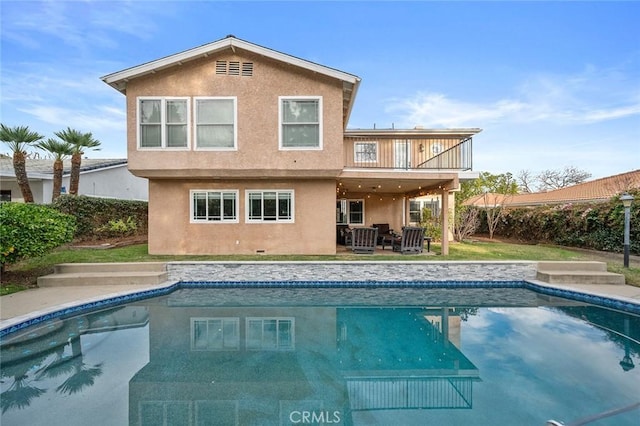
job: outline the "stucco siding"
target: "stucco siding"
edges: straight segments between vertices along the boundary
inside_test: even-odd
[[[403,210],[404,198],[396,194],[362,193],[351,193],[343,198],[350,200],[364,200],[364,225],[350,225],[353,227],[365,226],[370,227],[374,224],[388,223],[391,229],[400,232],[403,225]]]
[[[294,176],[306,173],[310,176],[335,177],[343,167],[343,111],[342,82],[257,56],[239,49],[233,54],[215,55],[129,81],[127,88],[127,112],[128,154],[129,168],[135,175],[149,177],[201,177],[239,175],[247,177],[268,176]],[[142,96],[188,97],[190,112],[190,145],[189,149],[169,150],[140,150],[137,146],[137,99]],[[320,96],[322,104],[322,150],[279,150],[279,96]],[[237,98],[237,151],[214,151],[196,150],[194,126],[195,115],[193,97],[228,96]],[[216,60],[231,61],[253,61],[253,76],[216,75]]]
[[[154,254],[213,254],[217,255],[234,254],[335,254],[335,182],[331,180],[308,180],[289,181],[259,180],[150,180],[149,191],[149,226],[152,231],[149,235],[149,253]],[[247,190],[294,190],[294,223],[246,223],[246,204]],[[192,223],[190,215],[191,190],[238,190],[237,223],[208,222],[204,223]]]

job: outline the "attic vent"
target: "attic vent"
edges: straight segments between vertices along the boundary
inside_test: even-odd
[[[215,71],[216,75],[245,76],[253,76],[253,62],[249,62],[229,61],[216,61],[216,69]]]
[[[253,63],[251,62],[243,62],[242,65],[242,76],[252,76],[253,72]]]
[[[227,62],[225,61],[216,61],[216,74],[219,75],[226,75],[227,71]]]
[[[228,75],[240,75],[240,63],[236,61],[230,61],[229,64]]]

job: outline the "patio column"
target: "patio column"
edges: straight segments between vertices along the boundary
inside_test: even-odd
[[[443,189],[441,193],[441,233],[442,237],[441,240],[441,254],[446,257],[449,253],[449,234],[448,230],[449,226],[449,192],[447,189]]]
[[[406,196],[404,197],[403,198],[403,226],[409,226],[410,224],[410,198]]]

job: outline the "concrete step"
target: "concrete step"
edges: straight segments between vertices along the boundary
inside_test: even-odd
[[[53,274],[38,277],[38,287],[79,286],[129,285],[158,285],[168,280],[168,274],[166,270],[166,264],[157,262],[142,262],[140,263],[96,263],[74,264],[60,264],[55,266]]]
[[[569,284],[622,285],[626,284],[624,275],[612,273],[604,271],[577,270],[571,271],[542,270],[537,270],[537,280],[553,284]]]
[[[119,263],[68,263],[55,265],[54,269],[54,273],[79,273],[118,272],[133,272],[137,271],[142,272],[162,272],[166,271],[166,264],[161,262],[123,262]]]
[[[39,277],[37,281],[39,287],[78,286],[128,285],[158,285],[168,280],[168,272],[124,272],[102,273],[98,272],[96,273],[81,273],[55,274]]]
[[[538,263],[538,270],[561,271],[573,271],[577,270],[584,271],[598,271],[607,272],[607,266],[605,262],[593,261],[542,261]]]

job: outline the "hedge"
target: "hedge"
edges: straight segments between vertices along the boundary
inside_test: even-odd
[[[573,247],[620,253],[623,249],[624,221],[624,208],[617,197],[608,202],[584,204],[571,204],[530,208],[508,209],[498,225],[494,235],[529,242],[544,242]],[[630,253],[638,255],[640,251],[640,191],[631,191],[635,199],[631,209],[630,228]],[[487,232],[486,215],[482,214],[482,220],[479,232]]]
[[[143,201],[136,201],[98,198],[82,196],[62,195],[51,206],[59,211],[74,216],[77,222],[77,228],[74,238],[78,240],[87,240],[99,237],[109,237],[127,235],[146,235],[148,230],[148,203]]]

